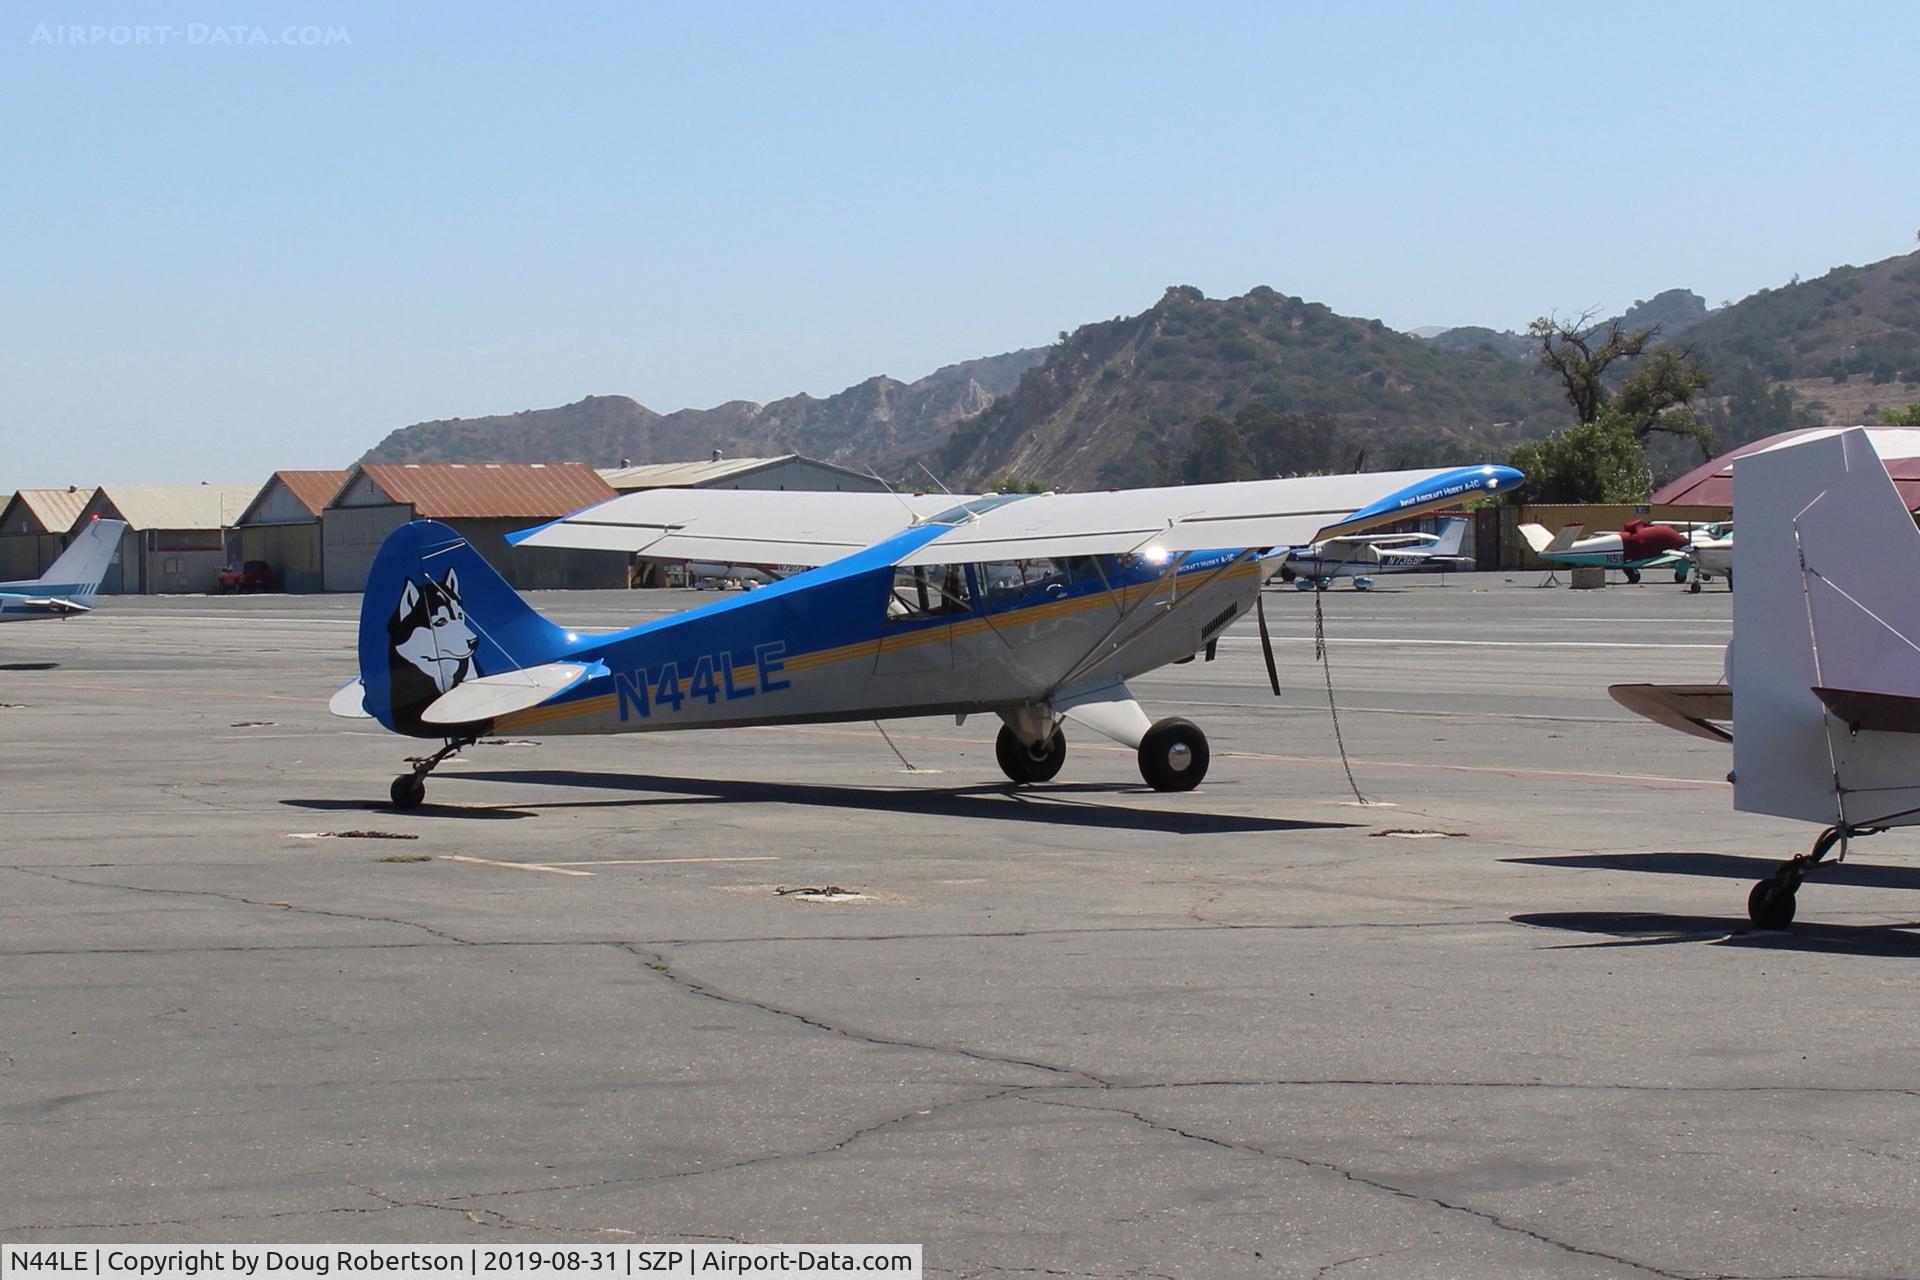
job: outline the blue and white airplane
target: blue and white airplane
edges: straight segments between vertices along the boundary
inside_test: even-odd
[[[0,622],[66,617],[89,612],[100,585],[118,549],[126,524],[122,521],[96,519],[90,522],[38,579],[0,583]]]
[[[1254,604],[1283,556],[1266,553],[1513,487],[1523,476],[1506,466],[1473,467],[1079,494],[950,496],[663,489],[626,494],[509,539],[520,546],[596,549],[677,560],[816,566],[768,586],[612,635],[584,636],[541,618],[454,529],[418,520],[392,532],[372,564],[359,622],[359,676],[332,699],[335,714],[372,718],[396,733],[444,740],[443,748],[394,780],[389,795],[399,808],[421,804],[426,777],[441,760],[487,733],[589,734],[971,714],[999,715],[998,764],[1015,783],[1045,782],[1058,774],[1067,752],[1063,718],[1135,749],[1143,778],[1157,790],[1191,790],[1205,776],[1210,758],[1206,735],[1184,718],[1149,720],[1125,681],[1201,653]]]
[[[1444,521],[1439,533],[1367,534],[1333,536],[1289,553],[1278,574],[1282,581],[1293,582],[1300,589],[1325,589],[1340,577],[1352,578],[1355,590],[1371,590],[1375,575],[1427,569],[1442,565],[1456,568],[1472,562],[1460,554],[1468,521],[1462,516]]]

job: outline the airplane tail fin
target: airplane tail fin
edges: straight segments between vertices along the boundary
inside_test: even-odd
[[[1518,531],[1537,555],[1546,555],[1565,551],[1571,548],[1584,526],[1576,524],[1563,527],[1557,534],[1550,533],[1545,527],[1538,524],[1529,523],[1518,525]]]
[[[37,590],[85,605],[92,602],[105,575],[120,547],[122,534],[128,526],[122,521],[96,519],[88,523],[33,585]]]
[[[1920,597],[1910,587],[1920,564],[1920,532],[1864,431],[1854,429],[1737,461],[1736,480],[1743,517],[1734,557],[1741,572],[1730,666],[1734,702],[1735,804],[1741,810],[1850,826],[1920,823]]]
[[[476,726],[423,719],[423,712],[458,684],[556,662],[582,641],[539,615],[457,531],[431,520],[416,520],[400,526],[389,535],[374,560],[363,597],[358,638],[362,709],[389,729],[416,736],[453,737]]]
[[[1430,553],[1435,557],[1456,557],[1460,555],[1464,537],[1468,522],[1464,517],[1456,517],[1448,520],[1442,525],[1439,537],[1430,549]]]

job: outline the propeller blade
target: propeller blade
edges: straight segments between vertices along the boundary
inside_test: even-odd
[[[1282,693],[1267,623],[1265,616],[1263,595],[1256,595],[1256,611],[1259,636],[1266,667],[1274,695],[1280,697]]]

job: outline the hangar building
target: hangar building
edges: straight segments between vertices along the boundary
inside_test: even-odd
[[[347,471],[317,470],[279,470],[257,494],[235,524],[230,549],[230,559],[265,562],[273,569],[272,589],[296,593],[323,591],[321,511],[346,482]]]
[[[602,552],[509,548],[505,535],[615,497],[615,491],[585,464],[455,464],[365,463],[357,465],[321,513],[323,582],[327,591],[358,592],[364,588],[374,557],[389,532],[414,517],[439,520],[458,530],[512,585],[521,590],[624,588],[629,580],[626,559]]]
[[[23,489],[0,506],[0,582],[38,578],[63,551],[79,518],[95,491],[70,486],[62,489]]]
[[[218,573],[226,561],[226,535],[256,492],[256,486],[200,485],[182,486],[105,485],[96,491],[83,509],[80,521],[97,517],[126,521],[121,553],[100,586],[102,593],[139,594],[204,593],[216,590]]]

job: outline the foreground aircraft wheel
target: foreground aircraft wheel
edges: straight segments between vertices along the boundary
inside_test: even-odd
[[[1796,905],[1796,892],[1772,877],[1756,882],[1750,893],[1748,901],[1749,918],[1755,927],[1764,930],[1784,930],[1790,925],[1794,917]]]
[[[407,809],[418,807],[424,800],[425,788],[424,781],[415,774],[398,775],[393,781],[390,788],[391,801],[395,808]]]
[[[1629,584],[1638,584],[1641,580],[1641,574],[1639,570],[1634,568],[1628,568],[1623,570],[1624,576]]]
[[[1046,745],[1039,747],[1028,747],[1009,727],[1003,726],[996,740],[996,757],[1003,772],[1014,783],[1040,783],[1052,780],[1060,771],[1064,763],[1067,745],[1064,732],[1057,727]]]
[[[1175,717],[1156,722],[1144,737],[1138,749],[1138,761],[1143,778],[1153,789],[1161,791],[1188,791],[1198,786],[1206,774],[1210,761],[1210,750],[1204,733],[1190,721]]]

